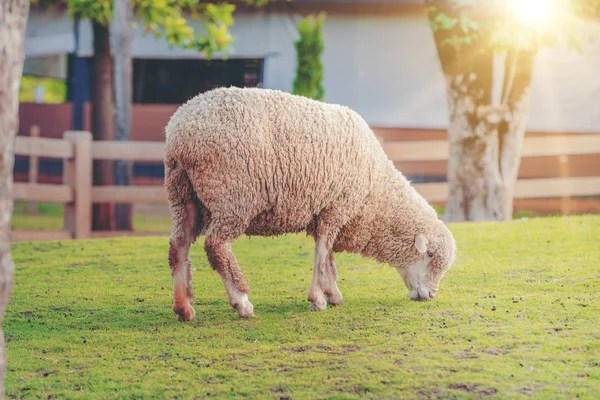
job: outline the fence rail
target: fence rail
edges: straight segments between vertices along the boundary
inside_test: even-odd
[[[91,208],[93,203],[136,203],[167,204],[166,192],[162,186],[111,186],[93,187],[92,182],[92,166],[94,160],[125,160],[151,162],[163,162],[165,147],[164,143],[146,142],[125,143],[121,142],[93,142],[91,133],[82,131],[78,132],[66,132],[63,139],[51,139],[35,137],[16,137],[15,154],[36,159],[40,157],[63,159],[64,165],[63,184],[15,183],[13,187],[13,199],[34,202],[48,202],[65,203],[64,231],[13,231],[13,241],[40,240],[76,239],[134,235],[142,236],[152,234],[141,232],[91,232]],[[565,135],[525,138],[522,157],[559,156],[561,164],[561,178],[521,179],[515,184],[515,199],[539,198],[567,198],[571,196],[587,196],[600,195],[600,177],[568,177],[568,157],[572,155],[600,154],[600,135]],[[449,148],[447,141],[435,140],[434,141],[382,142],[383,148],[393,162],[447,160]],[[439,202],[448,199],[448,183],[421,183],[413,185],[428,201]]]
[[[569,135],[534,137],[526,137],[524,141],[521,156],[525,157],[558,156],[600,154],[600,135],[592,134],[586,135]],[[384,142],[383,145],[388,157],[393,161],[440,161],[448,159],[449,149],[449,145],[447,141],[443,140],[432,140],[432,141],[390,142]]]

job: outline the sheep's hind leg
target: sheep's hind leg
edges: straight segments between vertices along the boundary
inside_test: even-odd
[[[229,303],[237,312],[240,318],[254,318],[253,306],[248,299],[248,295],[250,291],[249,285],[241,270],[239,265],[232,251],[232,242],[223,240],[212,236],[207,236],[205,243],[205,248],[208,259],[213,269],[217,271],[220,275],[228,295]]]
[[[339,289],[337,285],[338,276],[337,267],[334,260],[334,254],[332,250],[329,250],[327,267],[325,279],[322,279],[321,284],[328,303],[334,306],[343,304],[343,299],[342,294]]]
[[[173,285],[173,292],[174,296],[173,311],[177,314],[180,321],[190,321],[195,319],[195,309],[189,304],[193,297],[193,292],[191,282],[192,277],[191,264],[189,257],[190,246],[197,239],[197,216],[198,210],[194,203],[190,202],[185,204],[172,207],[173,225],[170,239],[169,258],[169,263],[171,270]]]
[[[336,283],[337,277],[337,271],[333,256],[332,248],[333,240],[327,235],[317,236],[315,243],[313,278],[309,290],[308,297],[311,311],[317,311],[326,309],[328,303],[334,305],[338,305],[343,304],[342,295],[338,288]]]

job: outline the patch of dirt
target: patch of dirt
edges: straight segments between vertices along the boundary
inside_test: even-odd
[[[474,359],[479,358],[479,355],[475,353],[470,350],[467,350],[460,353],[456,356],[454,358],[459,360],[466,359]]]
[[[485,347],[480,350],[483,353],[492,355],[496,356],[505,355],[510,353],[510,351],[505,349],[499,349],[495,347],[492,347],[486,348]]]
[[[565,331],[569,331],[573,329],[571,328],[556,327],[554,328],[548,329],[547,332],[549,334],[557,334]]]
[[[417,393],[419,397],[419,398],[428,399],[435,399],[448,398],[447,394],[442,391],[438,389],[432,389],[432,390],[428,392],[422,391],[418,391]]]
[[[310,351],[310,347],[306,346],[299,346],[301,347],[287,348],[282,348],[285,350],[290,351],[296,353],[303,353],[308,351],[309,349]]]
[[[471,393],[477,393],[478,398],[486,396],[490,396],[496,394],[498,391],[494,388],[489,388],[479,389],[479,385],[473,384],[457,384],[452,384],[448,385],[448,389],[457,390],[464,392]]]
[[[344,388],[346,389],[341,388],[337,391],[351,393],[359,395],[365,395],[369,393],[370,389],[369,388],[359,384],[360,385],[355,385],[349,388]]]
[[[486,389],[480,390],[479,393],[480,396],[490,396],[495,394],[498,392],[497,389],[493,388],[488,388]]]
[[[478,386],[479,385],[461,384],[452,384],[448,385],[449,390],[450,389],[457,390],[470,393],[476,391]]]
[[[316,352],[324,352],[329,354],[338,355],[349,355],[347,354],[354,352],[362,350],[360,349],[362,348],[352,345],[343,345],[339,348],[333,348],[329,346],[322,345],[318,345],[317,348]]]
[[[360,347],[352,345],[343,345],[342,347],[344,351],[345,355],[346,354],[359,351],[362,349]]]
[[[529,396],[533,396],[536,394],[536,390],[543,388],[547,385],[539,383],[535,384],[519,389],[519,392],[525,395]]]

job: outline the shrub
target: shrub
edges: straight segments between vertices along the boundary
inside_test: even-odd
[[[309,15],[298,22],[297,27],[300,37],[295,43],[297,55],[297,63],[296,76],[293,86],[293,93],[318,100],[323,100],[324,96],[324,89],[322,85],[323,71],[323,66],[321,60],[324,47],[322,30],[325,19],[325,13],[322,12],[317,15]]]

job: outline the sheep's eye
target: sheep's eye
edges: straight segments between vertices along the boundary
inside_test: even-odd
[[[433,257],[434,253],[432,251],[428,250],[427,253],[427,254],[429,257]]]

